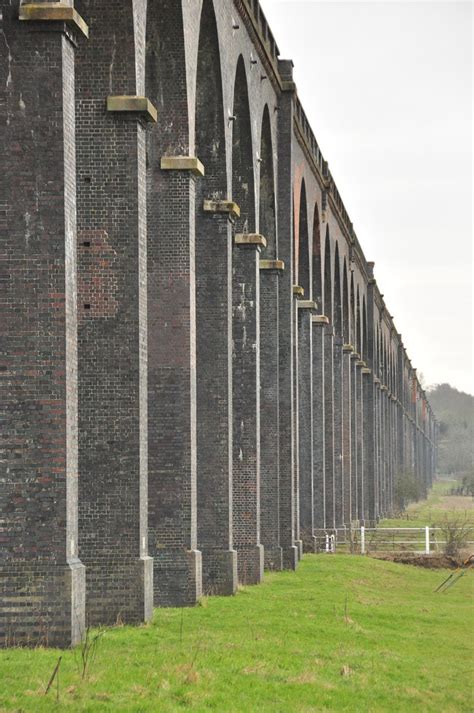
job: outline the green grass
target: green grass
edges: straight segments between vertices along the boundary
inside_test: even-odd
[[[379,527],[418,527],[431,526],[441,522],[447,518],[451,519],[468,520],[474,524],[474,512],[472,508],[473,498],[467,496],[463,497],[447,495],[450,490],[460,484],[458,479],[445,477],[435,481],[427,499],[409,505],[405,513],[398,518],[384,519],[379,523]]]
[[[287,572],[267,575],[262,585],[242,589],[236,597],[206,599],[196,609],[156,609],[152,626],[108,628],[100,641],[95,658],[84,681],[78,669],[79,651],[62,652],[58,702],[55,684],[46,697],[44,691],[61,651],[14,649],[0,652],[0,710],[31,711],[155,711],[282,712],[337,711],[402,713],[431,711],[453,713],[472,711],[470,670],[474,648],[469,624],[474,574],[466,575],[444,595],[432,592],[449,573],[444,570],[432,571],[355,556],[308,555],[295,573]]]

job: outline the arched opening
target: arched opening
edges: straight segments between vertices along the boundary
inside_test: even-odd
[[[342,309],[341,290],[340,269],[339,248],[336,240],[334,267],[334,291],[333,302],[334,306],[333,313],[334,328],[337,336],[342,336]]]
[[[231,519],[232,515],[229,466],[231,457],[231,399],[229,371],[231,360],[231,342],[229,328],[231,269],[231,237],[227,215],[203,210],[204,200],[227,200],[226,150],[221,65],[217,25],[212,0],[204,0],[201,14],[198,51],[195,114],[195,136],[196,154],[204,165],[206,174],[196,184],[195,262],[196,282],[196,334],[197,512],[197,544],[202,553],[203,591],[225,594],[234,593],[236,584],[234,574],[232,554]]]
[[[306,189],[304,178],[301,185],[299,211],[299,221],[295,234],[298,254],[297,259],[297,282],[304,290],[304,295],[306,299],[310,299],[310,275],[309,252],[308,221],[308,215]]]
[[[355,304],[354,281],[354,277],[353,272],[351,272],[350,291],[350,334],[351,332],[350,340],[354,347],[357,348],[356,341],[356,333],[355,310]]]
[[[329,227],[326,230],[324,263],[324,312],[331,322],[333,314],[332,305],[332,301],[331,258],[331,253],[329,231]]]
[[[317,202],[314,209],[313,220],[312,251],[312,288],[313,300],[317,302],[318,308],[322,308],[322,290],[321,257],[320,221]]]
[[[356,323],[355,321],[356,327],[356,344],[355,344],[357,352],[362,358],[362,349],[361,326],[361,318],[360,297],[359,286],[357,286],[356,295]]]
[[[265,256],[269,259],[276,259],[277,255],[276,236],[276,220],[275,187],[273,156],[273,147],[269,109],[266,104],[263,114],[261,136],[260,161],[260,192],[259,215],[259,232],[267,239],[267,247],[265,251]]]
[[[363,300],[363,322],[362,326],[363,330],[362,339],[362,357],[365,362],[368,358],[368,336],[367,319],[366,300],[364,295]]]
[[[239,56],[235,78],[233,115],[236,117],[233,123],[232,144],[232,192],[233,200],[240,206],[240,216],[236,221],[236,233],[251,233],[255,231],[255,191],[251,125],[247,79],[243,57]]]
[[[349,294],[348,283],[347,266],[346,259],[344,256],[343,269],[343,283],[342,288],[343,292],[342,297],[342,309],[343,331],[343,337],[346,344],[350,343],[350,313]]]

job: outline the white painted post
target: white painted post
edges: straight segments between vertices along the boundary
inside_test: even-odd
[[[362,525],[360,529],[361,531],[361,554],[365,554],[365,527],[363,526]]]
[[[326,543],[325,549],[326,553],[329,552],[329,535],[326,533],[325,537]]]
[[[335,534],[331,535],[331,552],[334,553],[335,553],[336,549],[336,547]]]
[[[429,526],[425,526],[425,554],[430,554],[430,530]]]

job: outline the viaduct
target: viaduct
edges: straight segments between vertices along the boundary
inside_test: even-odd
[[[283,60],[257,0],[67,0],[63,2],[0,0],[1,191],[0,196],[2,429],[0,551],[0,642],[69,645],[79,642],[85,625],[149,621],[154,606],[192,606],[202,594],[234,594],[239,583],[259,583],[265,569],[295,569],[303,552],[315,552],[324,534],[374,522],[392,511],[396,476],[409,472],[426,492],[436,467],[436,422],[374,276],[374,263],[367,262],[333,178],[306,117],[292,77],[292,61]]]

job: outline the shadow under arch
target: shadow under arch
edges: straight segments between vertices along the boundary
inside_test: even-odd
[[[254,169],[254,158],[247,77],[243,58],[240,54],[237,65],[234,88],[233,114],[235,118],[233,122],[232,141],[232,198],[240,206],[240,217],[236,219],[235,226],[236,233],[253,233],[255,229],[255,192]]]
[[[265,237],[267,242],[267,246],[264,252],[265,258],[270,259],[277,259],[276,211],[275,190],[275,182],[272,135],[269,109],[267,103],[263,111],[261,133],[260,158],[259,232]]]
[[[320,220],[318,204],[316,202],[315,204],[313,216],[312,239],[312,298],[317,304],[319,311],[322,307],[322,290],[321,257],[321,247],[320,224]]]
[[[306,184],[303,177],[301,184],[300,193],[298,222],[295,232],[295,252],[297,249],[297,255],[295,255],[295,262],[297,266],[297,276],[294,281],[303,288],[305,299],[311,299],[310,278],[309,234],[308,231],[308,213]]]

